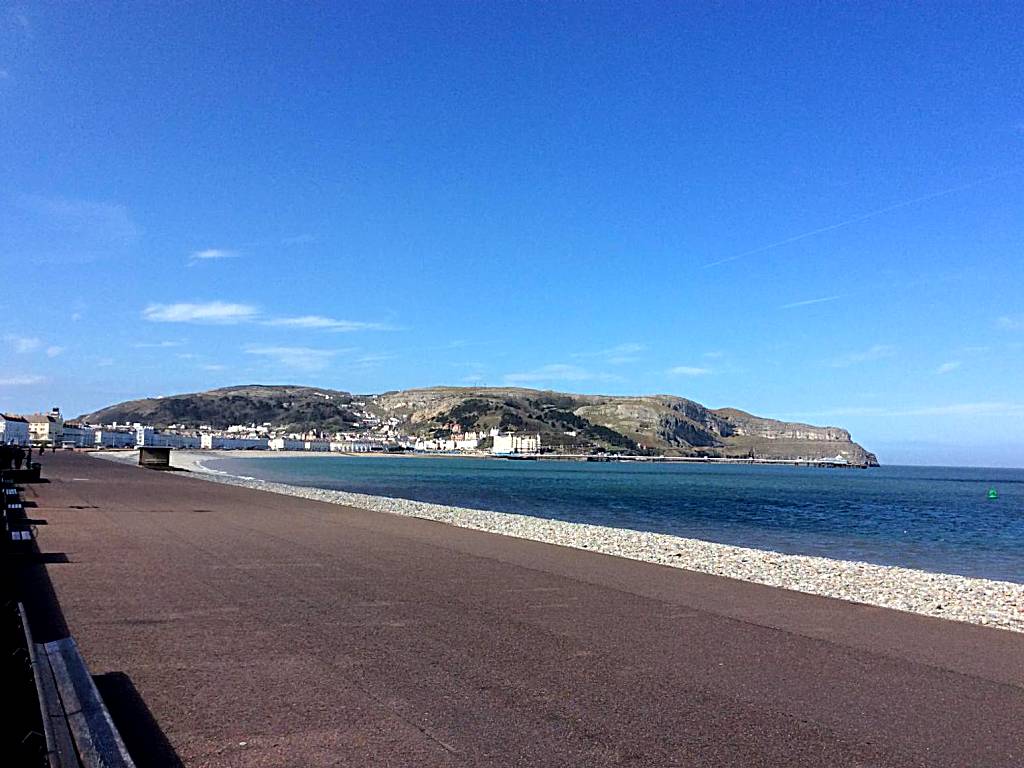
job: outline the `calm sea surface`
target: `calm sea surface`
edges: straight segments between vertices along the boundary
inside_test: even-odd
[[[888,467],[866,470],[757,466],[592,463],[396,457],[301,457],[293,458],[232,458],[210,462],[211,468],[272,481],[657,532],[790,553],[859,560],[1024,583],[1024,470],[933,467]],[[989,488],[996,488],[998,499],[988,499]]]

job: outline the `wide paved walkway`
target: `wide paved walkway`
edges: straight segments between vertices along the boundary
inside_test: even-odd
[[[64,453],[45,456],[44,472],[53,482],[30,487],[27,496],[51,525],[40,529],[39,545],[48,563],[35,574],[32,622],[39,642],[69,630],[78,641],[132,747],[154,764],[201,766],[985,766],[1024,766],[1024,635],[863,606],[405,518],[274,495]],[[46,608],[47,575],[60,606]]]

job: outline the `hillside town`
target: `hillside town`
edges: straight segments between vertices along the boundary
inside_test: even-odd
[[[363,431],[339,431],[329,434],[319,430],[288,432],[269,423],[230,426],[222,429],[201,425],[197,428],[175,425],[160,429],[139,422],[131,423],[89,424],[64,420],[59,407],[54,407],[48,412],[23,415],[0,413],[0,444],[47,449],[125,449],[141,447],[161,447],[202,450],[254,450],[359,453],[366,453],[485,454],[503,456],[533,456],[541,452],[541,435],[503,432],[496,428],[481,432],[457,432],[446,438],[427,438],[407,434],[397,428],[397,420],[378,422]]]

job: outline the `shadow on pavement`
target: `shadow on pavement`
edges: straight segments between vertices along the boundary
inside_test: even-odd
[[[92,677],[127,748],[137,765],[158,768],[183,768],[183,763],[162,731],[129,677],[122,672],[112,672]]]
[[[41,553],[35,542],[22,552],[0,552],[0,591],[5,602],[13,606],[18,600],[24,604],[35,643],[45,643],[67,637],[71,635],[46,567],[47,564],[65,564],[70,562],[65,553]],[[159,768],[182,768],[183,763],[165,736],[129,677],[121,672],[110,672],[93,678],[128,749],[137,765]],[[26,677],[34,697],[34,684],[29,673]],[[0,732],[0,737],[9,740],[9,734]],[[0,755],[5,746],[0,743]]]
[[[65,553],[41,553],[34,541],[30,551],[8,555],[5,567],[8,573],[14,599],[24,604],[36,643],[44,643],[66,637],[70,634],[46,567],[46,563],[63,564],[70,562]]]

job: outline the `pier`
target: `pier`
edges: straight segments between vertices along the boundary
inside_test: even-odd
[[[781,459],[741,457],[728,458],[724,457],[674,456],[639,456],[631,455],[597,454],[540,453],[514,456],[497,456],[493,458],[529,459],[547,461],[625,462],[646,463],[715,464],[750,465],[767,465],[830,468],[848,468],[865,469],[870,466],[836,459]],[[491,457],[482,453],[480,457]]]

